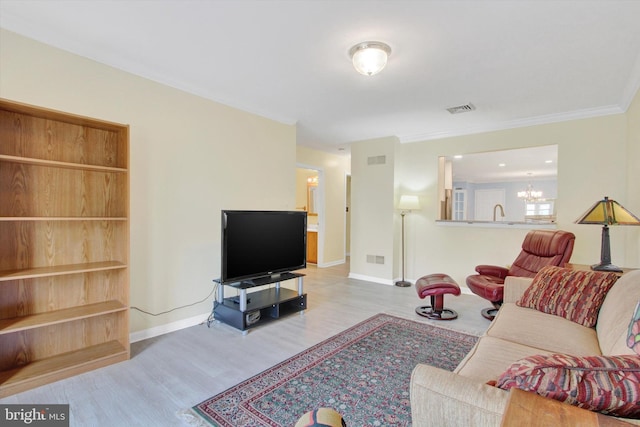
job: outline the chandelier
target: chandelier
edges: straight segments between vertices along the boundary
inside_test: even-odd
[[[534,192],[532,184],[528,184],[526,190],[517,192],[517,197],[520,198],[525,199],[525,201],[534,201],[541,198],[542,196],[542,191],[535,191]]]

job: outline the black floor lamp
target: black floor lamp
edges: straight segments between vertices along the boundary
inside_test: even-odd
[[[622,272],[622,269],[612,264],[610,250],[609,225],[640,225],[640,219],[623,207],[617,202],[606,197],[595,203],[588,211],[574,222],[578,224],[592,224],[603,225],[601,244],[601,260],[599,264],[595,264],[591,266],[591,270],[601,271]]]
[[[402,195],[398,205],[398,209],[401,210],[402,224],[402,247],[401,251],[402,259],[402,280],[395,282],[395,285],[401,287],[408,287],[412,285],[412,283],[405,280],[405,234],[404,225],[405,215],[412,210],[416,210],[420,209],[419,200],[417,196],[413,195]]]

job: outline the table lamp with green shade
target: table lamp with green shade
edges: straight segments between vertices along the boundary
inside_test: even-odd
[[[600,271],[619,272],[624,271],[611,263],[610,247],[609,228],[610,225],[640,225],[640,219],[622,206],[617,202],[606,197],[597,202],[586,211],[575,223],[580,224],[592,224],[603,225],[601,245],[601,259],[599,264],[595,264],[591,266],[592,270]]]

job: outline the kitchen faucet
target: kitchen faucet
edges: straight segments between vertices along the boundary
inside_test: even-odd
[[[496,204],[493,209],[493,220],[495,223],[496,219],[496,208],[500,207],[501,217],[504,218],[505,214],[503,206],[500,204]]]

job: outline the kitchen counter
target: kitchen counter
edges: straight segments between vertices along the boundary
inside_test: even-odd
[[[461,220],[436,220],[436,224],[440,226],[468,227],[491,228],[507,228],[530,229],[556,229],[558,225],[554,222],[549,222],[537,221],[533,222],[527,221],[485,221],[467,220],[469,221]]]

